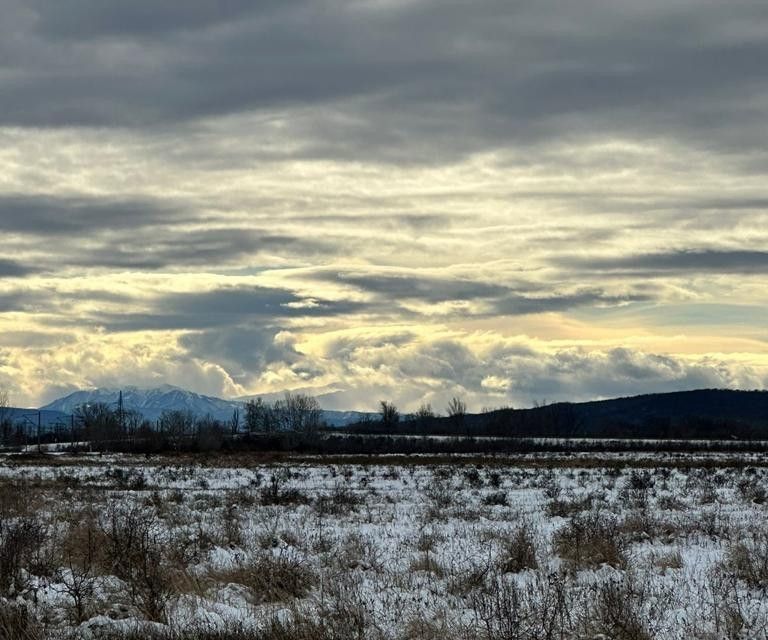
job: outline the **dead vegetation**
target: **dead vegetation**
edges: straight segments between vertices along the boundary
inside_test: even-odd
[[[620,537],[619,527],[614,517],[597,512],[574,516],[567,525],[557,532],[554,543],[556,551],[575,570],[586,568],[594,569],[606,564],[618,570],[627,566],[626,547]]]
[[[81,640],[77,630],[100,620],[93,640],[156,639],[307,639],[576,640],[599,638],[626,640],[751,637],[768,622],[768,544],[760,487],[767,479],[761,470],[680,471],[667,468],[632,470],[579,468],[545,470],[476,465],[421,467],[326,465],[215,471],[181,465],[130,470],[86,468],[80,473],[2,482],[0,490],[0,638]],[[228,608],[238,613],[238,619],[204,623]],[[131,619],[133,627],[110,626],[109,619]],[[700,570],[691,556],[699,548],[706,557]],[[676,618],[666,616],[674,605]]]
[[[225,570],[211,571],[207,577],[222,584],[234,583],[244,586],[250,591],[252,604],[260,604],[289,601],[293,599],[305,597],[318,582],[318,578],[314,571],[301,559],[284,554],[260,553],[259,555]]]

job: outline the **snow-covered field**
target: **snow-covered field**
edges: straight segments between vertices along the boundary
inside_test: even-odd
[[[405,638],[478,639],[611,638],[615,640],[768,638],[768,458],[755,453],[746,458],[642,454],[642,467],[629,456],[553,457],[551,467],[540,454],[525,461],[459,459],[449,464],[388,464],[385,457],[364,465],[317,460],[290,463],[204,466],[198,462],[102,456],[53,456],[47,461],[5,458],[0,465],[0,638],[145,638],[170,632],[174,638]]]

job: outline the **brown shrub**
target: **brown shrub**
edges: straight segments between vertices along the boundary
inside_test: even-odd
[[[741,542],[734,544],[727,550],[723,566],[726,571],[744,582],[750,587],[760,589],[768,589],[768,534],[760,534],[750,541]]]
[[[591,496],[587,496],[580,499],[573,498],[571,499],[565,499],[558,497],[551,499],[547,506],[548,515],[555,517],[570,517],[591,509],[592,507],[592,500]]]
[[[537,574],[535,580],[523,586],[519,586],[501,576],[497,576],[494,583],[487,589],[476,590],[470,593],[470,605],[479,624],[479,632],[472,635],[486,640],[537,640],[574,637],[571,633],[571,607],[575,598],[564,575],[560,574],[552,574],[545,576]]]
[[[442,577],[444,574],[444,570],[433,555],[428,552],[419,553],[418,556],[412,560],[409,566],[409,570],[413,572],[424,572],[433,574],[438,577]]]
[[[682,557],[678,549],[657,555],[653,559],[654,565],[663,573],[670,569],[681,569],[684,565]]]
[[[229,569],[211,572],[210,577],[220,583],[234,583],[243,585],[250,590],[255,604],[282,602],[305,597],[318,582],[317,574],[302,560],[284,554],[276,555],[263,553]]]
[[[485,495],[482,499],[482,504],[488,506],[507,506],[508,504],[507,494],[506,491],[499,490]]]
[[[132,603],[152,621],[165,622],[166,607],[174,592],[173,577],[170,568],[168,546],[156,515],[137,505],[124,506],[113,502],[108,505],[100,525],[104,538],[103,557],[106,571],[125,581],[129,586]]]
[[[57,580],[60,584],[59,590],[69,596],[72,601],[70,612],[70,618],[74,624],[80,624],[89,617],[94,593],[95,568],[104,562],[103,550],[105,543],[105,535],[97,525],[96,514],[91,510],[79,511],[79,522],[70,526],[61,542],[59,563],[65,568],[57,571]]]
[[[0,602],[0,640],[41,640],[45,637],[43,628],[25,604],[5,602]]]
[[[340,484],[336,484],[332,492],[328,495],[319,496],[315,505],[318,512],[322,515],[344,515],[356,510],[359,505],[362,501],[361,497],[349,488]]]
[[[529,527],[525,526],[521,526],[507,539],[503,543],[503,549],[498,561],[498,567],[504,573],[518,573],[527,569],[534,569],[538,568],[538,564],[536,554],[536,547],[533,534]]]
[[[489,567],[484,568],[475,568],[453,573],[448,578],[446,590],[452,595],[459,597],[466,597],[474,591],[484,589],[486,577],[489,573]]]
[[[597,588],[596,596],[585,625],[591,637],[607,637],[613,640],[653,640],[654,636],[643,618],[642,608],[646,600],[646,593],[625,576],[621,579],[602,582]]]
[[[554,542],[557,553],[573,567],[577,569],[584,568],[597,568],[604,564],[617,568],[624,568],[627,563],[625,552],[625,546],[620,539],[618,526],[614,520],[604,517],[597,513],[593,513],[582,516],[577,516],[571,519],[570,523],[556,533]]]
[[[26,516],[13,520],[0,519],[0,590],[3,594],[14,595],[25,587],[24,570],[30,567],[33,563],[37,554],[45,541],[45,531],[41,523],[35,517]]]

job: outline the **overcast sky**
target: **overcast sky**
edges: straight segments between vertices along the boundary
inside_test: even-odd
[[[373,408],[384,398],[409,411],[425,401],[442,411],[451,395],[463,396],[471,409],[705,387],[763,388],[768,380],[768,9],[765,0],[464,1],[444,0],[131,0],[0,0],[0,382],[16,405],[37,405],[80,387],[172,384],[225,398],[292,389],[317,394],[326,408]]]

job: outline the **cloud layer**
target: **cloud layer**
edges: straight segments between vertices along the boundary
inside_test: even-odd
[[[767,86],[763,62],[768,56],[768,10],[763,2],[550,2],[363,0],[175,2],[138,0],[119,7],[92,0],[0,0],[0,231],[0,382],[19,404],[37,404],[75,386],[174,383],[203,392],[234,396],[300,388],[320,395],[329,407],[372,408],[385,396],[408,408],[462,394],[471,408],[552,399],[582,399],[697,386],[763,387],[768,379],[768,337],[763,320],[768,302]]]

